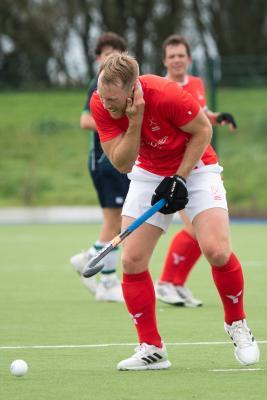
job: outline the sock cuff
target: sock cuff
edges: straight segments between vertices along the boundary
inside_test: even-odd
[[[95,247],[103,247],[109,242],[103,242],[99,240],[96,240],[94,244]]]
[[[147,270],[141,273],[135,274],[129,274],[123,273],[123,283],[134,282],[139,281],[143,281],[149,279],[150,279],[150,272]]]
[[[97,240],[92,247],[93,248],[97,251],[101,250],[108,244],[110,243],[108,242],[102,242],[98,240]],[[112,249],[111,252],[116,251],[118,251],[118,247],[116,247]]]
[[[109,275],[114,274],[116,273],[116,269],[112,268],[114,269],[107,270],[107,268],[105,271],[105,267],[104,267],[101,272],[100,274],[103,275]]]
[[[218,266],[212,265],[212,268],[219,272],[228,272],[229,270],[233,270],[236,268],[240,268],[240,263],[238,259],[233,252],[232,252],[226,264],[222,266]]]

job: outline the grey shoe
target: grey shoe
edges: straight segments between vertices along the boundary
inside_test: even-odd
[[[175,288],[177,292],[182,299],[184,299],[184,306],[193,308],[202,306],[203,304],[204,303],[200,300],[194,297],[191,291],[185,286],[175,286]]]
[[[168,304],[175,305],[183,306],[185,302],[185,300],[180,296],[175,287],[172,283],[168,282],[164,282],[156,281],[155,286],[155,290],[156,298],[161,301]]]

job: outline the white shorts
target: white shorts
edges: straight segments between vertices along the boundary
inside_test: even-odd
[[[223,169],[217,164],[213,164],[193,170],[187,180],[187,185],[189,200],[185,210],[190,220],[193,221],[194,217],[203,211],[212,208],[222,208],[227,210],[226,192],[220,175]],[[122,211],[122,215],[137,218],[142,215],[145,211],[151,207],[151,199],[155,189],[164,177],[149,172],[134,165],[132,172],[128,176],[131,181],[129,189]],[[172,220],[174,214],[165,215],[158,212],[147,220],[147,222],[160,228],[166,232]]]

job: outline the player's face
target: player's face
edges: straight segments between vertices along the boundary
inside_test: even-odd
[[[96,58],[97,60],[100,64],[105,61],[105,60],[108,56],[112,54],[119,53],[119,51],[115,49],[111,46],[104,46],[102,49],[101,54]]]
[[[117,84],[109,84],[107,85],[102,83],[101,78],[101,73],[98,82],[98,93],[103,106],[109,113],[114,119],[118,119],[124,116],[126,108],[127,98],[131,96],[131,90],[128,90],[121,85]]]
[[[187,73],[188,68],[191,63],[191,58],[188,56],[186,48],[182,43],[178,45],[167,45],[165,53],[165,58],[163,62],[167,70],[167,76],[172,79],[179,81],[183,81]]]

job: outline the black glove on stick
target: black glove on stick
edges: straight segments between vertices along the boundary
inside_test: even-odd
[[[186,186],[186,181],[181,177],[177,175],[172,176],[174,177],[165,177],[160,183],[155,190],[155,192],[152,197],[151,204],[152,206],[159,200],[163,198],[167,201],[166,205],[158,212],[165,214],[171,214],[177,211],[184,209],[188,201],[188,192]]]

